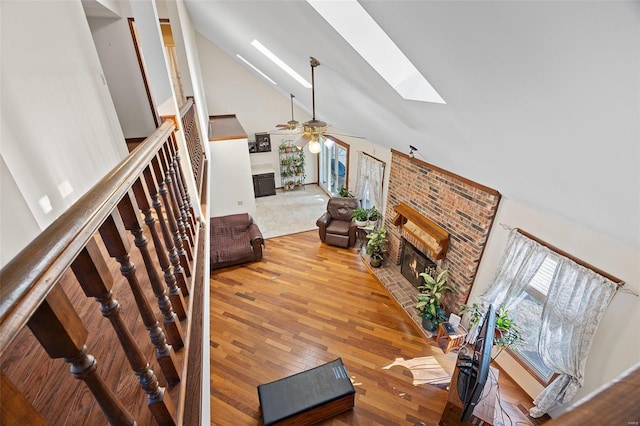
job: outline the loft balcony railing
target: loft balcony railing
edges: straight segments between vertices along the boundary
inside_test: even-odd
[[[159,128],[0,271],[0,358],[2,365],[0,400],[0,424],[96,424],[131,425],[135,424],[198,425],[201,411],[202,298],[204,275],[204,228],[196,218],[186,182],[191,176],[185,176],[181,168],[173,121],[165,121]],[[202,161],[202,150],[194,154]]]

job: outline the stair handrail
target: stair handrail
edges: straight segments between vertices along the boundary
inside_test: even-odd
[[[173,121],[167,120],[148,137],[128,156],[124,159],[43,231],[0,270],[0,356],[7,349],[20,330],[27,322],[80,252],[136,181],[175,129]]]

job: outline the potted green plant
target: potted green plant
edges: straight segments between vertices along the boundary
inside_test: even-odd
[[[279,145],[279,149],[281,153],[290,153],[292,148],[291,147],[291,140],[285,140]]]
[[[366,251],[370,258],[370,265],[377,268],[381,266],[386,248],[387,241],[385,228],[381,228],[381,229],[373,231],[368,234],[366,238],[368,239],[366,247]]]
[[[483,313],[478,303],[474,303],[471,305],[464,304],[461,311],[461,315],[469,314],[469,320],[468,325],[469,329],[475,326],[483,315]]]
[[[496,314],[497,315],[494,336],[494,346],[499,347],[501,351],[505,348],[516,346],[522,343],[523,341],[522,337],[517,324],[509,315],[508,311],[503,304],[498,310]]]
[[[374,223],[378,221],[381,215],[379,211],[377,210],[375,206],[374,206],[369,209],[368,210],[368,220],[370,223],[373,222],[375,222]]]
[[[517,324],[509,315],[508,311],[503,304],[496,312],[496,323],[493,341],[493,345],[501,350],[496,356],[505,348],[516,346],[523,342],[523,339]],[[471,305],[463,305],[462,314],[469,313],[469,329],[477,324],[484,314],[483,310],[476,302]]]
[[[362,207],[357,207],[353,212],[351,217],[355,220],[356,226],[360,227],[364,227],[367,226],[368,222],[369,214],[368,210]]]
[[[446,291],[453,291],[453,288],[446,284],[446,276],[449,270],[444,270],[438,274],[436,278],[426,273],[421,273],[420,275],[426,283],[418,287],[420,291],[417,296],[418,301],[415,306],[423,320],[423,328],[431,332],[435,331],[439,323],[443,322],[446,318],[444,310],[442,307],[441,300]]]
[[[338,196],[341,197],[346,197],[353,198],[354,196],[343,184],[338,191]]]

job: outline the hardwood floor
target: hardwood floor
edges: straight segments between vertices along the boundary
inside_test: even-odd
[[[256,386],[311,368],[340,357],[343,361],[356,389],[355,408],[322,423],[326,425],[411,425],[421,422],[427,425],[437,425],[444,409],[448,393],[445,386],[425,385],[413,386],[411,372],[403,367],[382,368],[398,358],[410,359],[432,355],[449,374],[453,371],[457,353],[445,354],[433,339],[426,339],[386,290],[368,270],[355,249],[343,249],[320,244],[316,230],[267,240],[262,262],[224,269],[213,273],[210,282],[211,310],[211,423],[215,425],[255,425],[260,423],[260,411]],[[533,424],[518,407],[530,408],[532,400],[502,372],[499,379],[501,404],[515,425]],[[505,416],[503,424],[510,425],[510,420]]]

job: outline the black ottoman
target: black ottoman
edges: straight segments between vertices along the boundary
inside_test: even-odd
[[[328,363],[276,381],[260,385],[257,387],[264,426],[277,425],[308,425],[316,423],[354,407],[355,391],[348,374],[340,358]]]

